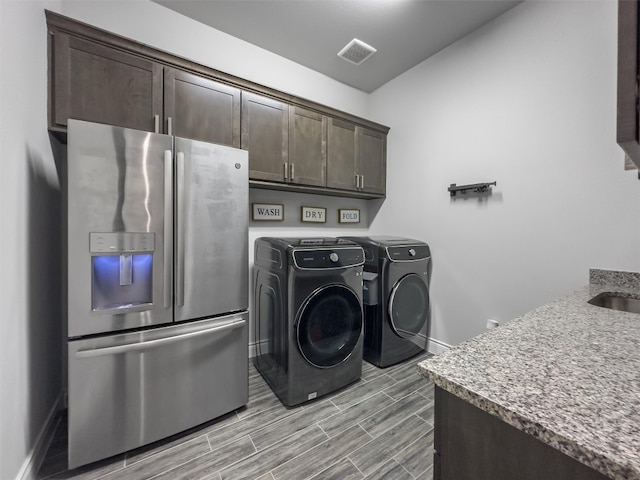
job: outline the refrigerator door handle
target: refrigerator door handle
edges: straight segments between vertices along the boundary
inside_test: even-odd
[[[185,188],[184,179],[185,173],[184,156],[184,152],[177,152],[177,197],[176,220],[176,251],[177,255],[176,270],[176,306],[184,306],[184,288],[185,248]]]
[[[215,332],[220,332],[235,329],[245,325],[246,321],[242,319],[227,324],[221,325],[206,329],[158,339],[129,344],[113,346],[95,349],[81,350],[76,352],[76,358],[91,358],[95,357],[140,351],[162,346],[209,334]]]
[[[172,150],[165,150],[164,153],[164,274],[163,305],[165,309],[171,307],[172,267],[173,235],[173,219],[172,196]]]

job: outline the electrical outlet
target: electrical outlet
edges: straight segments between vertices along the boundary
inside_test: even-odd
[[[491,319],[488,319],[486,323],[486,327],[487,329],[491,329],[495,328],[499,326],[499,322],[495,320]]]

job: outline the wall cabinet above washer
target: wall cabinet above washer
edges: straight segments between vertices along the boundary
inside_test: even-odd
[[[289,106],[289,181],[296,184],[317,186],[326,187],[327,143],[326,139],[328,118],[320,113],[297,106]]]
[[[273,99],[251,93],[243,92],[242,97],[242,135],[241,148],[249,151],[249,178],[253,179],[285,183],[288,179],[288,164],[289,108],[287,104]]]

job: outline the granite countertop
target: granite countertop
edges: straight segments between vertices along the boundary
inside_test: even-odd
[[[436,385],[613,479],[640,480],[640,315],[591,305],[586,302],[598,293],[609,291],[640,295],[640,274],[592,269],[589,285],[461,344],[442,354],[430,358],[417,365],[420,373],[433,380]]]

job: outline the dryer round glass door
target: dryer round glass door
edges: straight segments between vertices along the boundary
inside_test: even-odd
[[[306,299],[299,312],[296,323],[296,332],[297,340],[300,351],[306,360],[313,365],[322,368],[328,368],[341,364],[350,356],[356,346],[362,334],[363,318],[361,303],[357,295],[349,288],[338,285],[330,285],[318,289]]]
[[[400,279],[394,286],[390,295],[388,311],[391,325],[396,334],[405,339],[410,339],[423,331],[427,323],[429,306],[429,296],[427,286],[420,276],[416,274],[408,274]]]

